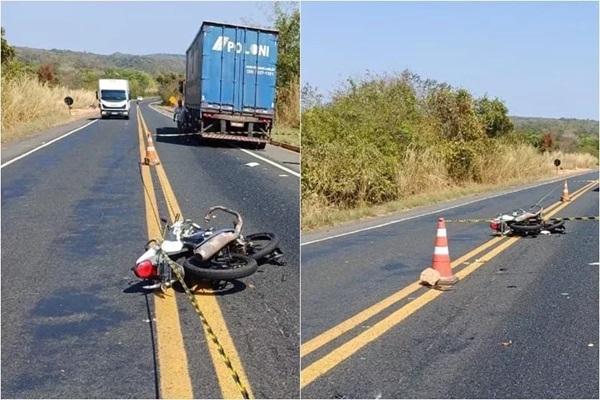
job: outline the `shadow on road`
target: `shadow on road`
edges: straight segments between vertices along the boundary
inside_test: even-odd
[[[194,294],[201,296],[221,296],[233,294],[240,292],[246,289],[247,285],[243,282],[239,280],[225,281],[215,282],[217,281],[207,281],[195,280],[187,278],[186,283],[191,289]],[[183,293],[184,291],[180,284],[174,284],[174,290]]]
[[[246,289],[246,284],[239,280],[216,282],[212,282],[187,278],[184,280],[188,286],[195,294],[203,296],[211,296],[215,295],[220,296],[238,293]],[[140,281],[123,290],[124,293],[131,294],[135,293],[146,294],[153,292],[142,287],[154,283],[149,281]],[[178,282],[173,285],[174,290],[180,293],[184,293],[184,290]],[[209,289],[210,291],[203,292],[204,289]]]
[[[232,144],[245,149],[255,150],[254,144],[249,143],[212,139],[208,140],[200,138],[196,133],[180,133],[178,129],[173,127],[163,127],[156,130],[155,138],[156,142],[178,145],[191,146],[199,146],[217,148],[230,148]]]
[[[137,293],[145,294],[149,292],[148,290],[144,289],[143,290],[143,286],[149,284],[148,281],[139,281],[134,284],[130,285],[130,286],[123,290],[123,292],[128,294]]]

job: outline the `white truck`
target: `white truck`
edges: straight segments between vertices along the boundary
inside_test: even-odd
[[[129,119],[130,103],[129,81],[121,79],[99,79],[99,89],[96,93],[96,97],[98,98],[101,115],[101,119],[112,116],[120,116]]]

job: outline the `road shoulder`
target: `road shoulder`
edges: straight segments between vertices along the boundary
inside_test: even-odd
[[[15,140],[7,143],[2,143],[1,148],[1,162],[2,164],[51,141],[76,129],[80,128],[97,118],[86,116],[79,119],[63,124],[34,133],[22,139]]]
[[[331,226],[307,232],[302,234],[302,246],[307,245],[340,236],[345,236],[360,231],[374,229],[417,217],[447,210],[483,200],[500,196],[514,192],[548,184],[570,178],[591,173],[595,171],[588,169],[564,174],[557,177],[547,178],[528,184],[513,185],[495,190],[462,197],[455,199],[417,207],[376,217],[367,217],[360,219],[341,223],[331,228]]]

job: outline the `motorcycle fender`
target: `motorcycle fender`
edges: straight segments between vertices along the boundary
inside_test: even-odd
[[[143,261],[149,259],[153,259],[157,254],[157,250],[154,248],[150,248],[141,256],[137,259],[136,264],[138,264]]]
[[[218,252],[238,237],[234,232],[224,232],[210,238],[200,245],[194,249],[194,253],[200,256],[204,260],[208,260]]]
[[[161,245],[161,249],[167,253],[169,254],[171,253],[175,253],[181,251],[183,248],[183,244],[181,241],[177,240],[173,241],[165,240]]]

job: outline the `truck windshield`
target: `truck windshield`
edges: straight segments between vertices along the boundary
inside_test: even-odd
[[[126,92],[123,90],[101,90],[101,96],[102,100],[113,101],[121,101],[126,100]]]

